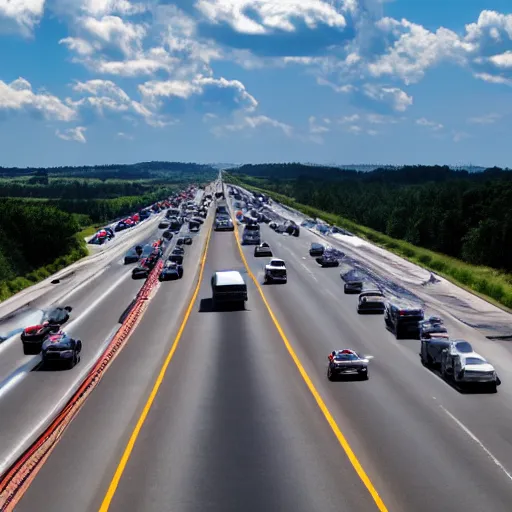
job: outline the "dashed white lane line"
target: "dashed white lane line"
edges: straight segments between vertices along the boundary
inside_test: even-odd
[[[312,271],[306,265],[302,263],[299,264],[305,269],[305,270],[314,280],[318,282],[318,281],[316,277]]]
[[[482,449],[497,467],[512,481],[512,475],[504,466],[486,447],[469,428],[468,428],[457,418],[444,407],[441,405],[438,406],[445,412],[445,414],[449,417],[455,422],[460,429],[464,432]]]

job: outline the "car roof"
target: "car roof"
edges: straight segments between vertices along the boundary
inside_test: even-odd
[[[367,290],[361,293],[360,293],[359,297],[369,296],[372,295],[376,295],[384,297],[384,293],[380,290],[374,289],[370,289],[372,290]]]
[[[272,264],[274,262],[283,262],[284,264],[284,260],[282,259],[277,258],[273,258],[270,260],[270,264]]]
[[[220,286],[226,285],[241,284],[246,284],[241,274],[237,271],[219,271],[215,272],[216,284]]]

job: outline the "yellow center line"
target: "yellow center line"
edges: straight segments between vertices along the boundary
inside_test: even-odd
[[[198,281],[192,297],[172,346],[163,364],[147,401],[128,442],[99,510],[99,512],[106,512],[109,508],[138,437],[151,408],[164,378],[169,365],[175,353],[191,313],[199,292],[204,271],[212,229],[211,226],[208,233],[204,252],[200,264],[200,271]]]
[[[234,234],[244,266],[259,292],[271,318],[285,345],[290,355],[298,369],[309,390],[315,399],[320,409],[324,415],[339,443],[343,449],[359,477],[371,495],[377,507],[380,512],[388,512],[388,510],[373,484],[337,424],[333,416],[329,410],[305,369],[278,321],[267,300],[260,284],[255,276],[250,269],[241,245],[237,225],[233,219],[235,227]]]

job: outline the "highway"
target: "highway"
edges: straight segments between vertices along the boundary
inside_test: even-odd
[[[40,366],[41,355],[27,356],[23,354],[22,344],[19,336],[0,345],[0,430],[2,434],[0,444],[0,471],[2,472],[26,449],[29,442],[35,439],[56,413],[66,402],[105,349],[110,339],[119,327],[124,314],[134,300],[144,281],[131,279],[131,272],[135,265],[124,265],[125,242],[121,252],[114,250],[96,278],[92,277],[59,298],[58,305],[69,305],[73,307],[70,319],[63,328],[72,336],[83,341],[81,361],[72,371],[56,371]],[[150,224],[147,232],[129,238],[129,233],[123,233],[123,237],[128,238],[130,248],[137,243],[151,243],[162,234],[157,221]],[[59,293],[57,289],[37,300],[41,307],[52,302]],[[174,240],[168,246],[169,251],[173,245]]]
[[[284,237],[263,226],[262,233],[277,256],[287,260],[288,284],[261,286],[276,326],[259,291],[247,272],[233,233],[212,233],[198,294],[176,349],[175,340],[191,296],[202,244],[195,242],[186,258],[186,276],[180,281],[162,284],[136,330],[34,480],[15,510],[90,511],[145,511],[330,510],[355,511],[378,510],[377,491],[389,511],[467,510],[508,511],[512,502],[512,450],[508,439],[512,416],[508,383],[496,394],[461,394],[419,364],[419,341],[396,339],[384,329],[382,316],[357,316],[356,297],[344,295],[338,269],[322,269],[307,254],[307,237]],[[209,279],[214,270],[234,268],[243,272],[250,289],[245,311],[211,312]],[[368,382],[329,382],[326,378],[327,354],[334,348],[350,347],[372,357]],[[253,247],[242,248],[252,272],[261,283],[263,260],[252,257]],[[175,348],[154,400],[147,401],[171,347]],[[296,354],[303,375],[289,353]],[[319,393],[323,411],[311,391]],[[200,237],[203,242],[207,232],[203,226]],[[277,326],[287,338],[288,349]]]

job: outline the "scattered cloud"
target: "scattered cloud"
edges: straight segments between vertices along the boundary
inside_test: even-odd
[[[486,125],[493,124],[500,120],[502,117],[502,115],[495,113],[491,113],[486,115],[475,117],[468,119],[469,124],[475,124]]]
[[[435,131],[441,130],[444,126],[442,124],[432,121],[428,120],[425,118],[421,118],[416,120],[417,125],[431,129]]]
[[[45,0],[0,0],[0,33],[18,33],[26,37],[31,35],[34,27],[39,23],[43,15],[44,11]]]
[[[342,124],[353,123],[359,121],[360,117],[360,115],[358,114],[354,114],[349,116],[344,116],[337,120],[338,123]]]
[[[215,24],[226,23],[236,32],[253,35],[261,35],[271,33],[276,31],[293,32],[297,31],[297,23],[301,22],[311,29],[315,29],[319,24],[344,29],[347,21],[340,10],[346,10],[353,2],[349,1],[341,2],[342,9],[338,10],[335,6],[322,0],[281,0],[277,2],[273,0],[198,0],[196,6],[208,21]]]
[[[123,132],[118,132],[117,135],[118,138],[128,140],[132,140],[135,138],[131,135]]]
[[[399,88],[393,87],[384,87],[377,85],[368,83],[363,85],[363,94],[375,102],[380,102],[389,105],[393,110],[402,112],[408,109],[413,103],[413,98]]]
[[[222,126],[217,126],[212,129],[212,131],[215,135],[220,136],[226,135],[226,132],[238,132],[248,130],[253,130],[265,126],[273,127],[283,132],[286,136],[291,137],[293,133],[293,128],[289,125],[263,115],[257,116],[244,116],[237,122]]]
[[[452,140],[456,143],[457,143],[463,140],[471,137],[471,135],[465,132],[459,131],[454,131],[452,134],[453,138]]]
[[[30,83],[25,79],[21,77],[8,84],[0,80],[0,111],[7,113],[16,113],[25,112],[29,114],[33,117],[68,122],[76,119],[76,113],[74,109],[66,105],[57,97],[43,90],[39,92],[34,92]]]
[[[73,141],[81,143],[85,143],[87,142],[86,138],[84,134],[87,128],[82,126],[76,126],[78,127],[62,130],[56,129],[56,136],[66,141]]]
[[[310,116],[308,120],[309,126],[309,132],[312,134],[319,134],[326,133],[330,131],[330,127],[325,125],[330,124],[330,120],[326,119],[318,121],[315,116]]]

